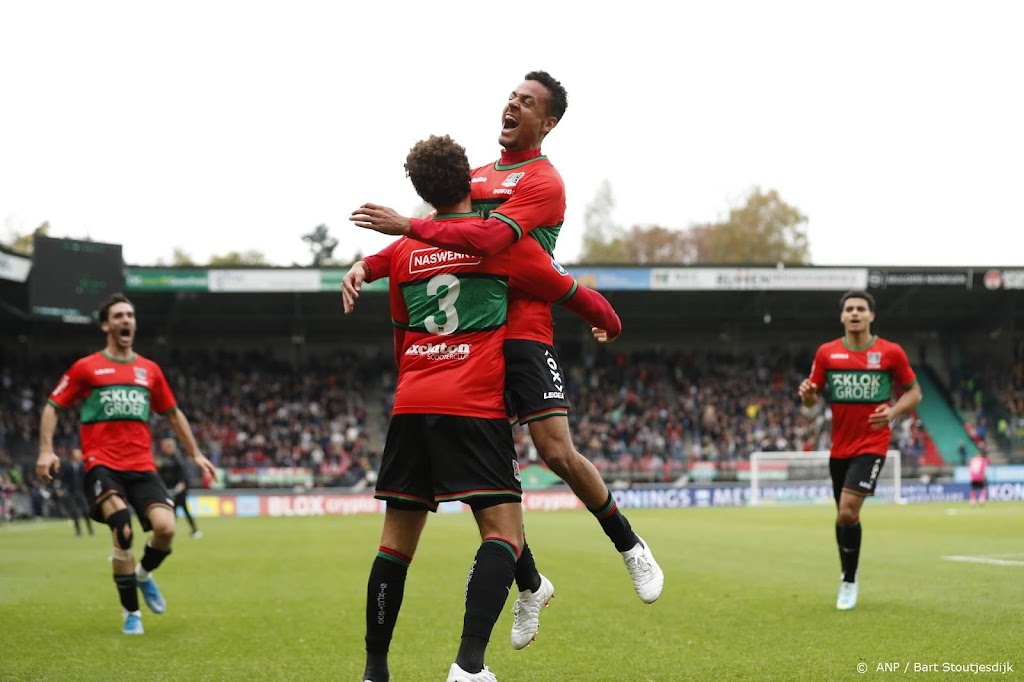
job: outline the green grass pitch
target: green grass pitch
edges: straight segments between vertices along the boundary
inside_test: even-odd
[[[839,570],[831,509],[825,506],[627,511],[635,529],[649,541],[667,575],[664,595],[652,606],[637,600],[622,561],[590,515],[584,512],[529,512],[526,529],[540,568],[556,585],[556,597],[542,615],[539,639],[525,651],[513,651],[509,644],[511,596],[496,626],[486,660],[501,682],[587,681],[672,682],[679,680],[865,680],[895,675],[882,667],[938,665],[940,672],[921,673],[931,679],[1024,679],[1024,503],[991,503],[983,509],[942,503],[903,506],[872,504],[865,508],[860,601],[852,613],[834,609]],[[377,548],[381,516],[202,519],[205,538],[194,542],[182,528],[174,553],[156,575],[169,607],[162,617],[143,609],[144,637],[120,635],[120,611],[107,559],[110,543],[108,532],[76,539],[66,522],[22,523],[0,527],[0,680],[362,680],[366,575]],[[478,540],[470,514],[432,515],[412,566],[391,655],[393,682],[443,681],[459,644],[465,580]],[[942,665],[1011,663],[1006,675],[941,672]]]

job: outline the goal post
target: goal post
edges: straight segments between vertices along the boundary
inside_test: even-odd
[[[830,452],[820,451],[757,451],[750,454],[750,484],[748,501],[751,506],[774,502],[834,503],[829,467]],[[887,452],[887,457],[876,484],[875,498],[887,502],[905,503],[902,493],[902,458],[899,450],[892,449]]]

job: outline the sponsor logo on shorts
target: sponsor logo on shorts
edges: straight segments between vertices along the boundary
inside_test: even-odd
[[[559,367],[557,361],[548,350],[545,350],[545,362],[551,374],[552,383],[557,392],[561,393],[564,388]],[[544,398],[548,398],[547,394]]]
[[[543,399],[564,399],[564,393],[560,391],[556,391],[554,392],[545,392],[543,395]]]
[[[521,482],[521,473],[519,465],[517,459],[512,459],[512,464],[513,474],[516,480]]]

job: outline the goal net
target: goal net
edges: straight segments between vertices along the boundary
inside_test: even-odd
[[[799,451],[777,452],[756,451],[750,455],[750,481],[749,504],[802,503],[834,504],[833,490],[829,470],[829,451]],[[890,502],[902,503],[902,461],[899,449],[888,450],[886,459],[877,481],[874,499]]]

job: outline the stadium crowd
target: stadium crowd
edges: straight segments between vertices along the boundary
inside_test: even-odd
[[[753,450],[823,450],[829,448],[829,409],[809,412],[801,407],[794,388],[806,374],[808,354],[778,350],[740,355],[723,352],[672,352],[657,350],[626,353],[600,347],[597,353],[566,364],[566,390],[572,405],[570,416],[575,444],[610,481],[673,481],[685,476],[694,463],[705,462],[724,472],[743,466]],[[395,377],[390,356],[369,356],[346,352],[308,359],[298,368],[268,352],[208,351],[172,351],[158,358],[206,456],[224,470],[309,469],[317,486],[372,485],[385,432]],[[68,366],[65,358],[41,358],[35,362],[0,367],[0,476],[0,485],[33,493],[34,508],[46,513],[50,493],[35,480],[31,469],[40,408],[58,378],[52,368]],[[55,444],[62,455],[77,444],[77,414],[72,409],[60,418]],[[900,447],[912,452],[921,446],[920,427],[909,420],[893,431]],[[516,430],[517,451],[523,465],[538,461],[526,428]],[[173,435],[163,420],[153,418],[154,441]]]

